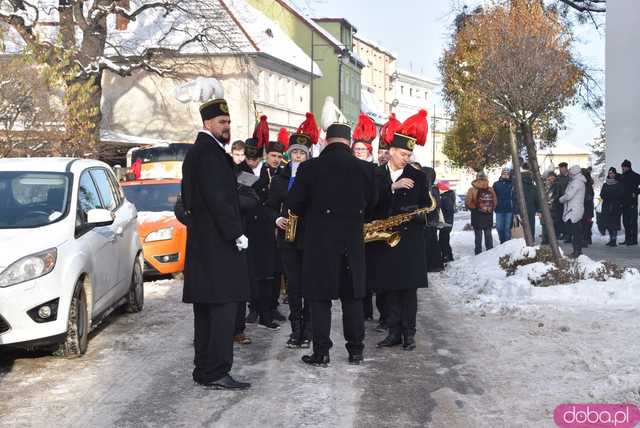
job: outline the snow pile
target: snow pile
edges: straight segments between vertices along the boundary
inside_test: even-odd
[[[174,212],[170,211],[161,211],[157,212],[145,211],[138,211],[138,224],[159,222],[165,220],[171,219],[175,216]]]
[[[604,307],[632,307],[640,304],[640,273],[634,269],[624,270],[619,280],[602,274],[607,271],[607,266],[602,262],[596,262],[585,256],[580,256],[572,266],[580,275],[581,279],[574,283],[545,287],[533,286],[556,268],[552,263],[540,261],[517,266],[509,275],[501,266],[500,259],[507,259],[512,263],[540,256],[538,247],[526,247],[523,239],[514,239],[476,256],[464,256],[449,264],[445,272],[439,275],[437,286],[443,288],[454,300],[472,307],[493,312],[506,312],[514,310],[529,310],[539,306],[550,306],[559,309],[573,306]],[[468,238],[473,239],[468,233],[458,232]]]

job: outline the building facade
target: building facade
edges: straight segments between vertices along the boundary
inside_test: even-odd
[[[305,16],[290,2],[286,0],[245,0],[279,25],[283,30],[302,50],[312,60],[322,68],[322,76],[314,79],[311,85],[310,102],[307,108],[315,114],[318,120],[321,115],[321,111],[326,97],[331,96],[350,122],[355,123],[360,110],[360,72],[364,65],[352,54],[352,36],[355,29],[345,20],[317,22],[310,18]]]
[[[640,14],[637,10],[638,6],[636,0],[616,0],[607,2],[606,63],[606,121],[607,143],[606,162],[608,166],[614,166],[619,169],[622,161],[627,158],[635,165],[640,165],[640,100],[640,81],[637,76],[640,65]]]
[[[395,98],[393,83],[396,66],[396,58],[393,53],[377,44],[358,35],[353,36],[353,45],[355,53],[360,57],[366,66],[362,69],[362,111],[368,114],[378,123],[384,123],[391,112],[391,104]]]

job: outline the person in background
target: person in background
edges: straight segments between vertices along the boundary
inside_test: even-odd
[[[611,167],[608,172],[607,178],[601,189],[600,196],[603,200],[601,214],[603,223],[606,230],[610,236],[610,240],[606,245],[612,247],[617,246],[617,235],[621,225],[621,219],[623,210],[624,190],[624,186],[620,179],[619,175],[614,167]]]
[[[565,191],[564,195],[560,197],[559,201],[564,204],[563,217],[563,221],[571,226],[573,248],[573,252],[569,257],[576,258],[582,254],[582,240],[584,235],[582,229],[582,220],[584,213],[584,206],[586,178],[582,173],[580,167],[576,165],[571,167],[569,171],[570,181]]]
[[[570,180],[569,178],[568,165],[565,161],[558,164],[558,173],[556,183],[557,181],[559,197],[563,196],[568,185]],[[571,241],[570,225],[562,222],[561,226],[558,230],[560,239],[564,239],[566,243],[570,243]]]
[[[493,189],[497,197],[497,205],[495,211],[496,215],[495,217],[496,227],[501,244],[511,239],[511,231],[513,216],[513,185],[511,177],[511,170],[508,168],[503,168],[499,180],[493,183]]]
[[[623,183],[625,191],[623,203],[623,222],[625,233],[625,240],[622,244],[631,246],[638,245],[638,198],[640,183],[640,175],[633,171],[631,162],[628,159],[622,162],[622,173],[620,181]]]
[[[563,205],[559,202],[560,192],[560,188],[557,181],[557,174],[553,171],[549,171],[546,175],[546,203],[548,204],[557,237],[562,227],[562,223]],[[545,245],[549,243],[549,241],[546,228],[543,225],[543,237],[542,244]]]
[[[238,140],[232,143],[231,150],[231,156],[235,165],[239,165],[245,161],[245,144],[243,140]]]
[[[529,165],[526,162],[522,164],[522,181],[525,201],[527,209],[528,219],[530,226],[533,239],[536,240],[535,224],[536,214],[541,213],[541,202],[538,193],[537,187],[533,180],[533,175],[529,169]],[[512,203],[514,207],[514,211],[516,214],[520,214],[516,196],[517,191],[513,191],[514,199]]]
[[[475,238],[475,255],[482,253],[482,239],[484,234],[485,249],[489,250],[493,248],[492,228],[493,226],[493,212],[497,205],[497,197],[493,189],[489,186],[488,177],[484,172],[480,172],[472,183],[472,187],[468,190],[465,200],[466,207],[471,211],[471,223],[474,230]]]
[[[444,269],[444,265],[441,250],[438,241],[438,224],[439,218],[437,209],[427,215],[427,223],[425,229],[425,239],[427,262],[427,268],[428,272],[439,272]],[[420,167],[419,162],[412,162],[411,165],[425,173],[427,180],[428,191],[433,197],[439,209],[441,203],[439,191],[435,184],[436,180],[436,172],[434,168],[428,167]]]
[[[450,243],[450,236],[454,220],[455,207],[456,199],[455,192],[450,189],[449,181],[445,180],[439,180],[437,186],[440,192],[440,196],[441,208],[445,223],[446,223],[450,226],[443,226],[439,231],[438,241],[442,254],[443,264],[454,260]]]
[[[585,211],[583,215],[583,245],[587,247],[592,244],[592,232],[593,218],[595,214],[594,193],[593,187],[594,183],[593,179],[591,176],[591,168],[582,169],[582,173],[585,177],[586,181],[585,186]]]

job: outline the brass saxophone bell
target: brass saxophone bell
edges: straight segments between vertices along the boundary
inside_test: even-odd
[[[390,234],[390,235],[387,239],[387,245],[392,248],[397,246],[400,243],[401,239],[401,234],[397,232],[394,232]]]

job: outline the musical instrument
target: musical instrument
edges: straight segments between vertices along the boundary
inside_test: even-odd
[[[437,207],[437,202],[431,193],[429,192],[431,203],[430,207],[421,208],[410,212],[392,216],[386,219],[378,220],[365,224],[363,230],[364,240],[365,244],[377,241],[385,241],[389,247],[393,248],[400,243],[401,237],[401,233],[391,231],[391,229],[409,221],[420,215],[432,213]]]
[[[294,242],[296,238],[298,221],[299,216],[293,214],[291,210],[288,210],[288,221],[287,226],[285,230],[284,237],[285,241],[290,242]]]

